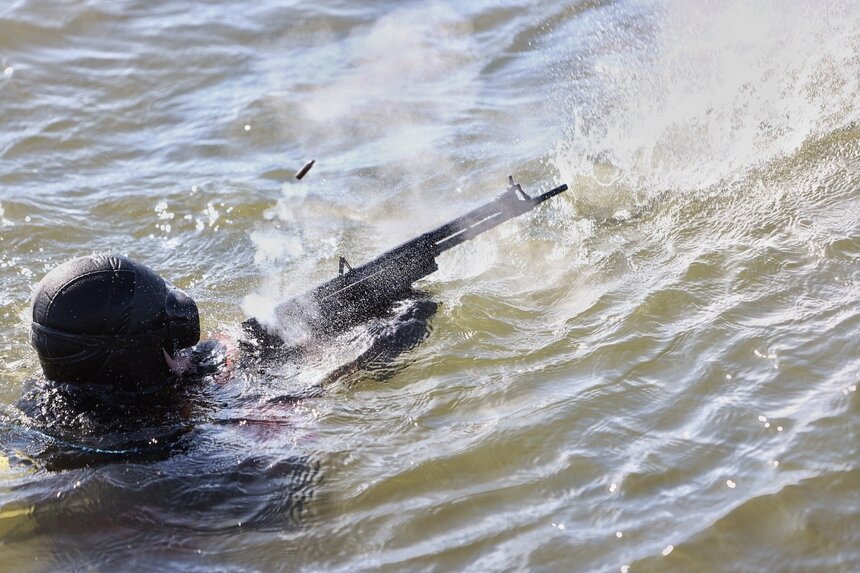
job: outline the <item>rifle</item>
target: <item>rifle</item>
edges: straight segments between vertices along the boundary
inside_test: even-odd
[[[493,228],[508,220],[530,211],[548,199],[568,189],[568,185],[562,185],[534,197],[530,196],[509,176],[507,190],[487,203],[435,229],[420,235],[382,254],[362,266],[352,267],[344,257],[339,257],[339,275],[303,294],[283,302],[276,307],[275,316],[283,323],[285,319],[300,323],[304,332],[316,335],[336,334],[389,308],[391,304],[409,294],[413,283],[438,270],[435,258],[440,254]],[[279,336],[268,331],[253,317],[242,323],[246,333],[265,347],[278,347],[285,343]]]

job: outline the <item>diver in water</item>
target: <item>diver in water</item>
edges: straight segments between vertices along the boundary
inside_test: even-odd
[[[48,273],[36,288],[32,301],[31,342],[36,351],[46,380],[33,382],[25,392],[18,405],[37,425],[49,429],[52,435],[66,434],[73,439],[83,435],[110,435],[113,429],[142,426],[185,432],[196,415],[187,409],[195,405],[208,409],[207,400],[187,399],[205,376],[227,371],[237,357],[226,345],[214,340],[200,342],[199,313],[195,301],[146,266],[122,256],[96,255],[70,260]],[[279,304],[275,312],[279,325],[290,325],[285,335],[251,318],[243,322],[244,339],[239,341],[241,366],[254,365],[254,375],[265,374],[266,364],[289,361],[298,363],[305,357],[307,338],[320,345],[358,324],[367,324],[372,342],[357,359],[332,371],[335,378],[390,363],[398,354],[419,344],[429,334],[429,318],[436,312],[436,304],[416,294],[412,284],[437,270],[436,256],[530,210],[567,189],[565,184],[532,198],[511,177],[506,191],[491,201],[431,231],[422,234],[355,268],[341,257],[338,276],[307,292]],[[291,403],[319,392],[323,381],[309,394],[289,395],[269,400],[273,404]],[[172,440],[140,434],[144,442],[166,444]],[[413,301],[405,308],[394,309],[398,301]],[[137,448],[122,448],[133,453]]]
[[[114,393],[130,391],[137,397],[162,386],[165,379],[186,374],[200,362],[189,350],[200,341],[199,310],[192,299],[147,267],[122,256],[93,256],[74,259],[53,270],[40,282],[33,297],[31,339],[47,379],[97,390],[109,385]],[[568,188],[565,184],[536,196],[529,196],[510,176],[507,190],[493,200],[433,230],[419,235],[355,269],[341,256],[338,276],[302,295],[281,303],[276,310],[279,320],[299,321],[309,333],[330,335],[389,310],[394,303],[414,293],[412,284],[437,270],[436,258],[442,253],[540,205]],[[242,324],[257,357],[288,346],[287,341],[252,317]]]
[[[253,432],[252,424],[267,425],[266,416],[283,417],[293,405],[321,394],[326,384],[358,372],[371,372],[375,379],[387,377],[397,356],[424,340],[429,333],[429,321],[437,308],[435,303],[415,295],[395,311],[367,317],[362,331],[371,341],[360,355],[341,365],[335,363],[329,374],[309,387],[297,388],[277,370],[287,361],[300,368],[311,350],[286,342],[259,326],[259,337],[248,331],[237,344],[226,336],[201,341],[199,314],[194,300],[148,267],[121,255],[95,255],[73,259],[48,272],[32,294],[30,341],[36,351],[44,376],[29,380],[17,404],[23,427],[34,429],[44,439],[26,435],[16,449],[49,471],[125,461],[159,461],[197,445],[192,434],[203,424],[236,425]],[[250,398],[256,405],[251,408],[262,414],[253,421],[230,414],[237,402],[246,403]],[[268,388],[267,395],[249,398],[247,389],[231,384],[237,377]],[[275,370],[274,384],[266,382],[270,366]],[[333,342],[331,338],[314,341],[323,347]]]
[[[36,351],[45,379],[30,380],[18,405],[34,425],[65,442],[75,443],[88,436],[100,451],[156,454],[155,443],[163,450],[204,417],[199,410],[210,410],[204,380],[229,383],[235,364],[247,374],[264,375],[267,366],[287,361],[300,362],[303,348],[290,345],[258,326],[259,337],[248,331],[238,345],[224,339],[200,340],[199,312],[194,300],[148,267],[121,255],[95,255],[72,259],[49,272],[38,285],[32,297],[31,343]],[[267,399],[268,404],[289,404],[320,393],[323,383],[363,369],[371,369],[392,362],[397,355],[421,342],[429,332],[429,320],[437,307],[432,301],[417,300],[395,317],[388,315],[382,326],[369,327],[372,343],[354,361],[336,368],[327,379],[299,394],[289,394]],[[116,441],[113,448],[103,447],[106,436]]]
[[[161,456],[183,434],[190,429],[197,400],[189,399],[194,380],[225,369],[227,348],[215,340],[200,342],[199,314],[194,300],[146,266],[122,256],[96,255],[73,259],[48,272],[32,294],[31,343],[37,353],[44,377],[28,381],[18,405],[31,425],[55,439],[60,460],[50,452],[42,456],[49,466],[88,464],[100,456],[91,454],[118,452]],[[82,459],[70,462],[66,453]],[[106,455],[106,461],[118,457]]]

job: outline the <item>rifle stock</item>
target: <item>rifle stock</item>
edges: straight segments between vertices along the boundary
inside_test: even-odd
[[[375,315],[409,292],[413,283],[438,270],[435,258],[443,252],[491,229],[510,219],[530,211],[543,202],[568,189],[566,184],[531,198],[509,176],[509,186],[506,191],[487,203],[449,222],[393,248],[361,266],[353,268],[341,256],[338,276],[303,294],[283,302],[276,307],[275,315],[280,322],[297,321],[310,334],[334,334]],[[245,331],[265,345],[274,346],[284,344],[280,337],[269,332],[253,317],[242,323]]]

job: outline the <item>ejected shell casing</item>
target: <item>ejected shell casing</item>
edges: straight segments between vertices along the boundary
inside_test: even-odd
[[[301,180],[310,170],[314,165],[316,160],[314,159],[305,164],[295,175],[296,179]]]

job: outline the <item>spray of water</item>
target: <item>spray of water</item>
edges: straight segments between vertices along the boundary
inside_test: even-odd
[[[806,142],[857,122],[860,117],[860,13],[853,0],[783,2],[775,0],[690,2],[673,0],[644,6],[648,16],[612,13],[594,32],[588,57],[580,59],[576,74],[583,88],[571,93],[571,135],[558,145],[554,161],[564,179],[573,181],[594,193],[584,193],[615,203],[645,201],[659,193],[699,190],[732,183],[778,158],[793,154]],[[625,29],[634,29],[632,38],[625,37]]]

